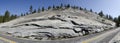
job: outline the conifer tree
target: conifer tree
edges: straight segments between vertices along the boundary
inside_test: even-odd
[[[24,16],[23,12],[22,14],[21,12],[21,16]],[[12,14],[12,16],[13,16],[13,15]]]
[[[118,16],[118,20],[120,23],[120,16]]]
[[[91,12],[93,12],[91,8],[90,11]]]
[[[60,8],[64,7],[63,6],[63,4],[61,2]]]
[[[10,17],[10,21],[11,20],[15,19],[13,13]]]
[[[35,10],[31,13],[36,13],[36,9],[33,9]]]
[[[109,20],[113,20],[113,18],[110,14],[109,16]]]
[[[83,10],[82,6],[81,8],[80,6],[80,10]]]
[[[106,15],[106,19],[109,19],[109,15],[107,13]]]
[[[30,14],[32,14],[33,10],[32,4],[29,9],[30,9],[29,12],[30,10]]]
[[[55,9],[55,6],[53,4],[53,9]]]
[[[0,23],[4,22],[3,21],[3,17],[4,16],[0,15]]]
[[[70,8],[70,4],[69,3],[66,7],[66,8]]]
[[[42,9],[43,12],[45,10],[43,6]]]
[[[39,9],[41,8],[38,8],[38,12],[39,14],[41,10]]]
[[[104,16],[104,15],[102,11],[97,14],[102,17]]]
[[[120,22],[116,16],[113,21],[116,23],[116,27],[119,27]]]
[[[56,6],[56,10],[60,9],[60,6]]]
[[[49,11],[51,8],[51,6],[49,6],[48,9]]]
[[[9,17],[10,19],[10,12],[7,10],[4,15],[3,20],[3,22],[6,22],[10,20]]]

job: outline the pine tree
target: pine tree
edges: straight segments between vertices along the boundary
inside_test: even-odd
[[[38,12],[39,14],[41,10],[39,9],[41,8],[38,8]]]
[[[75,6],[72,6],[73,9],[75,9]]]
[[[31,13],[36,13],[36,9],[33,9],[35,10]]]
[[[118,21],[118,18],[116,16],[113,21],[116,22]]]
[[[109,19],[109,15],[107,13],[106,15],[106,19]]]
[[[70,4],[69,3],[66,7],[66,8],[70,8]]]
[[[30,10],[30,14],[32,14],[33,10],[32,4],[29,9],[30,9],[29,12]]]
[[[75,5],[75,9],[78,9],[80,7],[76,6]]]
[[[10,21],[11,20],[15,19],[13,13],[10,17]],[[21,15],[22,17],[22,14]]]
[[[53,9],[55,9],[55,6],[53,4]]]
[[[80,6],[80,10],[83,10],[82,6],[81,8]]]
[[[43,6],[42,9],[43,12],[45,10]]]
[[[0,15],[0,23],[4,22],[3,21],[3,17],[4,16]]]
[[[109,20],[113,20],[113,18],[110,14],[109,16]]]
[[[120,24],[117,17],[115,17],[113,21],[116,23],[116,27],[119,27],[119,23]]]
[[[24,16],[23,12],[22,14],[21,12],[21,16]],[[13,15],[12,14],[12,16],[13,16]]]
[[[10,19],[10,12],[7,10],[4,15],[3,20],[3,22],[6,22],[10,20],[9,17]]]
[[[61,8],[58,6],[56,6],[57,11],[59,9]]]
[[[97,14],[102,17],[104,16],[104,15],[102,11]]]
[[[118,16],[118,20],[120,23],[120,16]]]
[[[91,8],[90,11],[91,12],[93,12]]]
[[[51,6],[49,6],[48,9],[49,11],[51,8]]]
[[[60,9],[60,6],[53,6],[53,10],[57,10]]]
[[[15,16],[16,19],[18,17],[16,13]]]
[[[60,8],[64,7],[63,6],[63,4],[61,2]]]

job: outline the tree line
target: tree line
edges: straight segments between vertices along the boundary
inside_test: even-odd
[[[120,16],[114,18],[114,22],[115,22],[117,27],[120,27]]]
[[[7,9],[7,11],[5,11],[4,15],[0,15],[0,23],[6,22],[14,19],[18,17],[17,15],[10,15],[10,13]]]
[[[116,27],[120,27],[120,14],[118,17],[114,17],[114,18],[110,15],[106,14],[106,16],[102,11],[97,14],[102,17],[112,21],[115,22]]]
[[[67,4],[65,5],[62,4],[58,6],[52,5],[54,6],[48,6],[48,8],[42,7],[43,8],[34,9],[32,5],[29,7],[29,12],[23,13],[19,14],[21,15],[15,14],[11,14],[10,11],[6,10],[4,14],[5,15],[0,14],[0,23],[8,22],[9,21],[15,19],[19,17],[24,16],[31,14],[43,12],[49,10],[62,10],[67,9],[71,7],[71,8],[83,10],[83,8],[75,6],[70,6],[70,4]],[[85,7],[85,9],[86,9],[86,8]]]
[[[43,8],[33,9],[33,8],[32,4],[29,8],[29,12],[23,13],[25,14],[21,13],[20,15],[15,14],[17,15],[11,15],[9,11],[7,11],[9,10],[5,11],[4,15],[0,15],[0,23],[7,22],[11,20],[15,19],[19,17],[24,16],[31,14],[43,12],[49,10],[64,10],[70,8],[77,9],[85,11],[93,12],[93,10],[92,9],[88,10],[85,8],[80,7],[76,6],[72,6],[69,4],[63,4],[65,5],[61,4],[58,6],[54,6],[56,5],[50,6],[47,7],[49,8],[41,7]],[[102,13],[104,12],[102,11],[98,12],[100,13],[94,12],[99,15],[99,16],[104,18],[115,22],[117,27],[119,26],[120,22],[120,16],[114,18],[110,15]]]
[[[49,6],[48,7],[46,10],[43,6],[41,9],[39,7],[37,11],[36,9],[33,10],[32,4],[29,9],[30,13],[30,14],[43,12],[43,11],[52,9],[50,10],[62,10],[70,8],[82,10],[86,12],[87,11],[92,12],[97,14],[101,17],[112,21],[116,23],[116,27],[119,27],[120,25],[119,26],[120,22],[120,16],[114,18],[110,15],[102,13],[104,12],[102,11],[101,11],[98,13],[93,11],[92,9],[88,10],[85,8],[80,7],[76,6],[72,6],[69,4],[65,5],[61,4],[60,6],[53,6],[55,5],[51,6],[53,7]]]

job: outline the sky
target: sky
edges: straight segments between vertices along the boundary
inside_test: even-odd
[[[6,10],[8,10],[12,13],[10,14],[18,14],[19,16],[19,14],[28,12],[29,10],[30,5],[32,5],[34,9],[36,9],[40,7],[40,8],[43,7],[47,8],[48,6],[59,5],[62,3],[64,4],[68,4],[78,6],[80,6],[84,8],[87,8],[88,10],[91,9],[96,12],[100,12],[101,10],[105,13],[103,14],[109,14],[113,16],[114,17],[118,17],[116,16],[120,15],[120,7],[119,3],[120,5],[120,0],[0,0],[0,14],[2,14],[3,15]]]

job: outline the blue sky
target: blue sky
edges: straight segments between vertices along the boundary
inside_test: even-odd
[[[84,7],[82,8],[87,8],[89,10],[90,9],[94,9],[92,10],[98,12],[102,10],[105,14],[109,14],[113,16],[114,17],[118,16],[119,14],[120,16],[120,7],[119,3],[120,5],[120,0],[0,0],[0,14],[4,14],[5,11],[8,10],[12,13],[10,14],[17,14],[24,13],[29,11],[29,6],[32,5],[34,5],[32,6],[36,9],[40,7],[40,8],[44,6],[44,7],[56,5],[60,5],[61,3],[65,4],[69,4]]]

